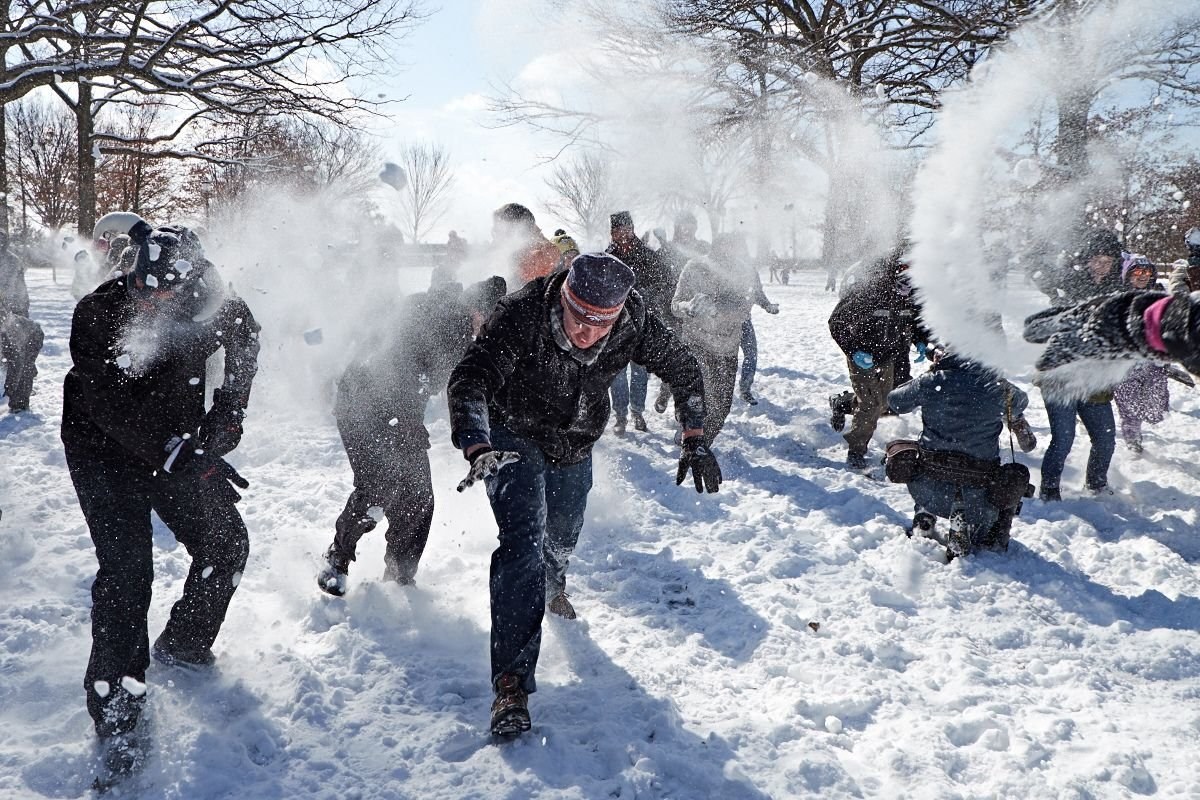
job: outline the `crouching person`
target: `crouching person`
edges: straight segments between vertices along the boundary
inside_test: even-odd
[[[257,361],[259,327],[242,299],[227,294],[194,233],[182,227],[152,228],[136,216],[131,234],[138,252],[131,274],[106,281],[80,301],[74,312],[69,344],[73,365],[65,379],[61,436],[71,477],[95,548],[98,568],[92,588],[92,647],[84,681],[87,707],[100,740],[104,764],[98,782],[127,774],[141,763],[145,739],[136,730],[146,694],[146,672],[152,656],[163,664],[202,667],[215,661],[212,650],[248,556],[248,532],[234,504],[246,483],[222,458],[238,445]],[[151,648],[146,627],[153,579],[152,510],[167,525],[192,559],[181,598],[172,606],[166,626]],[[224,350],[224,381],[206,412],[206,361],[219,350]]]
[[[1006,419],[1017,420],[1027,407],[1027,395],[985,366],[939,348],[931,371],[888,393],[888,406],[899,415],[921,407],[923,428],[918,442],[919,464],[907,485],[916,507],[910,534],[933,536],[946,542],[949,558],[966,555],[980,549],[1006,550],[1012,522],[1028,484],[1028,470],[1019,464],[1001,465],[998,441]],[[938,518],[948,520],[949,529],[942,537],[934,534]]]

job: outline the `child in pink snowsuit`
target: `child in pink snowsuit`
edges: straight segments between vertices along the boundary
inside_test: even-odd
[[[1113,393],[1119,415],[1122,439],[1133,454],[1140,455],[1143,451],[1141,428],[1144,421],[1153,425],[1162,421],[1169,407],[1168,365],[1146,361],[1132,368],[1124,380],[1114,388]],[[1156,279],[1156,267],[1145,256],[1126,253],[1122,267],[1122,282],[1132,289],[1164,291]]]

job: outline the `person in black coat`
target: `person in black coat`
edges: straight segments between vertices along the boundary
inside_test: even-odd
[[[526,694],[534,690],[546,593],[565,601],[565,569],[582,527],[587,498],[592,482],[591,451],[604,429],[610,410],[608,389],[614,375],[635,360],[672,385],[677,418],[684,430],[683,449],[675,479],[678,485],[691,470],[698,491],[717,492],[721,479],[719,466],[704,441],[704,386],[697,361],[633,289],[633,271],[608,254],[590,253],[577,256],[568,272],[537,279],[503,300],[450,376],[448,394],[452,439],[472,465],[459,490],[483,479],[499,530],[499,545],[491,559],[491,670],[496,697],[492,710],[492,731],[498,735],[514,735],[530,727]],[[573,618],[569,604],[556,613]]]
[[[208,665],[216,658],[211,650],[248,557],[248,532],[234,504],[241,498],[231,484],[247,486],[223,458],[238,445],[257,361],[259,327],[244,301],[227,293],[193,231],[178,227],[152,228],[139,219],[131,232],[138,254],[132,274],[106,281],[76,305],[69,341],[73,365],[65,378],[61,435],[70,474],[96,550],[98,569],[92,588],[92,647],[84,683],[87,706],[113,772],[130,770],[136,753],[134,732],[144,700],[146,672],[151,655],[165,664]],[[153,577],[152,510],[168,526],[193,559],[184,589],[153,649],[148,643],[147,620]],[[205,410],[206,361],[219,350],[224,350],[224,382],[213,391],[212,407]]]
[[[372,342],[371,354],[352,363],[339,380],[334,415],[354,476],[354,488],[335,524],[335,538],[328,550],[317,583],[323,591],[338,596],[345,594],[349,562],[355,560],[357,542],[387,517],[384,579],[411,586],[429,535],[434,509],[434,500],[428,455],[429,435],[423,422],[428,398],[444,390],[450,371],[462,356],[479,326],[507,290],[504,279],[497,276],[470,287],[466,293],[458,283],[445,284],[406,298],[395,316],[396,323],[385,342]]]
[[[829,328],[833,339],[845,354],[855,401],[852,427],[844,435],[848,445],[847,465],[859,469],[866,467],[865,455],[879,418],[886,408],[887,394],[896,386],[896,372],[906,373],[910,348],[919,338],[919,312],[907,274],[907,265],[900,250],[875,263],[868,278],[852,285],[836,306],[829,319]],[[838,398],[831,398],[834,408],[835,429],[839,413]]]
[[[675,291],[676,278],[667,262],[637,236],[630,212],[622,211],[610,215],[611,231],[611,242],[606,252],[616,256],[634,272],[635,287],[649,310],[670,327],[673,319],[670,308]],[[614,411],[614,433],[621,434],[625,432],[627,416],[631,416],[636,430],[647,431],[644,415],[648,390],[648,375],[644,366],[634,361],[627,370],[616,374],[612,388],[612,400]]]

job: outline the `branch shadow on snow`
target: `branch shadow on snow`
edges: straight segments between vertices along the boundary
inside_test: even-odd
[[[768,795],[757,789],[733,764],[736,754],[728,742],[714,733],[702,738],[688,730],[671,700],[651,694],[591,638],[586,622],[552,622],[554,636],[580,681],[563,685],[544,685],[530,699],[535,728],[531,733],[502,747],[501,754],[516,774],[529,769],[547,786],[563,789],[579,785],[585,796],[636,797],[646,796],[717,797],[733,800],[766,800]],[[528,797],[528,786],[514,786],[505,797],[511,800]]]
[[[1173,601],[1156,590],[1150,589],[1135,597],[1124,596],[1078,572],[1071,571],[1015,542],[1010,547],[1010,558],[988,560],[985,566],[968,563],[967,569],[993,571],[1025,584],[1031,590],[1058,604],[1064,612],[1075,613],[1097,627],[1107,627],[1122,619],[1140,630],[1168,629],[1193,631],[1200,630],[1200,599],[1184,595]]]

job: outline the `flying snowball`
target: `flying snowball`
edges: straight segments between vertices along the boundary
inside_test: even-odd
[[[1015,179],[1027,188],[1032,188],[1040,182],[1043,176],[1043,170],[1036,160],[1030,159],[1022,159],[1015,164],[1013,172]]]
[[[397,191],[402,191],[408,182],[407,176],[404,170],[397,164],[390,162],[386,162],[383,170],[379,173],[379,177],[382,182],[390,186]]]

